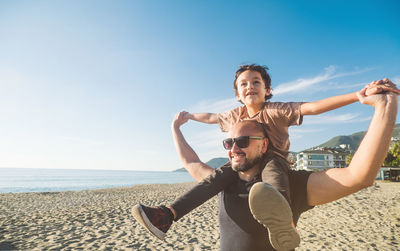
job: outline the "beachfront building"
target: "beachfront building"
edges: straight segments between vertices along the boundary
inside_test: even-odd
[[[400,167],[381,167],[376,177],[377,180],[387,180],[400,182]]]
[[[400,138],[398,137],[391,137],[391,143],[393,143],[400,142]]]
[[[300,152],[296,154],[296,160],[294,168],[298,170],[306,170],[317,171],[326,170],[332,168],[342,168],[347,166],[345,162],[347,154],[350,154],[350,150],[346,148],[345,149],[341,148],[335,148],[317,147],[319,148],[314,148]]]

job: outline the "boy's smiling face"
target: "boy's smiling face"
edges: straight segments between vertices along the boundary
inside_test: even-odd
[[[270,94],[270,89],[266,89],[265,84],[259,72],[247,70],[240,74],[236,81],[237,89],[237,93],[236,97],[243,103],[247,106],[252,106],[261,104],[265,102],[265,96]]]

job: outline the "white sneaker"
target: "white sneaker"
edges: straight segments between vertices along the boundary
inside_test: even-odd
[[[300,237],[294,225],[292,212],[289,204],[282,194],[270,185],[262,182],[258,182],[252,186],[249,195],[249,204],[251,212],[256,220],[268,229],[270,242],[273,248],[277,250],[291,250],[299,246],[300,242]]]

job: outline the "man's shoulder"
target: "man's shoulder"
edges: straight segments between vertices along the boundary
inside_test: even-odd
[[[313,171],[303,170],[297,170],[291,169],[288,171],[288,175],[290,176],[297,177],[301,177],[305,176],[307,177],[313,173]]]

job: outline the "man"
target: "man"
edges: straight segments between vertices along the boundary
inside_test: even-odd
[[[268,141],[260,130],[252,123],[243,123],[235,125],[230,132],[229,147],[228,155],[233,167],[237,172],[237,181],[224,188],[219,197],[220,212],[219,216],[221,236],[221,250],[273,250],[268,241],[267,233],[274,235],[280,241],[275,248],[285,248],[285,241],[292,242],[289,230],[293,212],[293,219],[296,224],[301,213],[315,206],[330,202],[356,192],[373,184],[377,173],[386,155],[393,130],[397,112],[398,100],[396,95],[392,93],[386,93],[367,97],[364,89],[358,93],[360,102],[374,107],[375,111],[368,130],[348,168],[336,168],[321,172],[290,171],[289,176],[292,200],[292,211],[279,196],[280,195],[266,184],[257,182],[261,180],[259,174],[263,164],[257,159],[268,150]],[[206,180],[218,174],[218,170],[214,172],[212,168],[201,162],[197,155],[186,142],[179,128],[185,121],[182,114],[178,114],[173,123],[173,133],[178,153],[185,167],[197,181]],[[154,233],[154,228],[165,234],[171,224],[172,220],[165,222],[164,227],[159,227],[163,224],[155,222],[153,217],[146,217],[154,215],[154,209],[160,212],[160,208],[151,208],[139,205],[134,208],[133,216],[147,228]],[[173,218],[177,218],[174,203],[169,210],[164,207],[161,211]],[[283,226],[283,238],[279,235],[281,231],[277,228]],[[248,139],[245,145],[238,140]],[[249,198],[246,197],[251,186]],[[262,225],[269,228],[269,233]],[[256,222],[253,217],[261,223]]]

